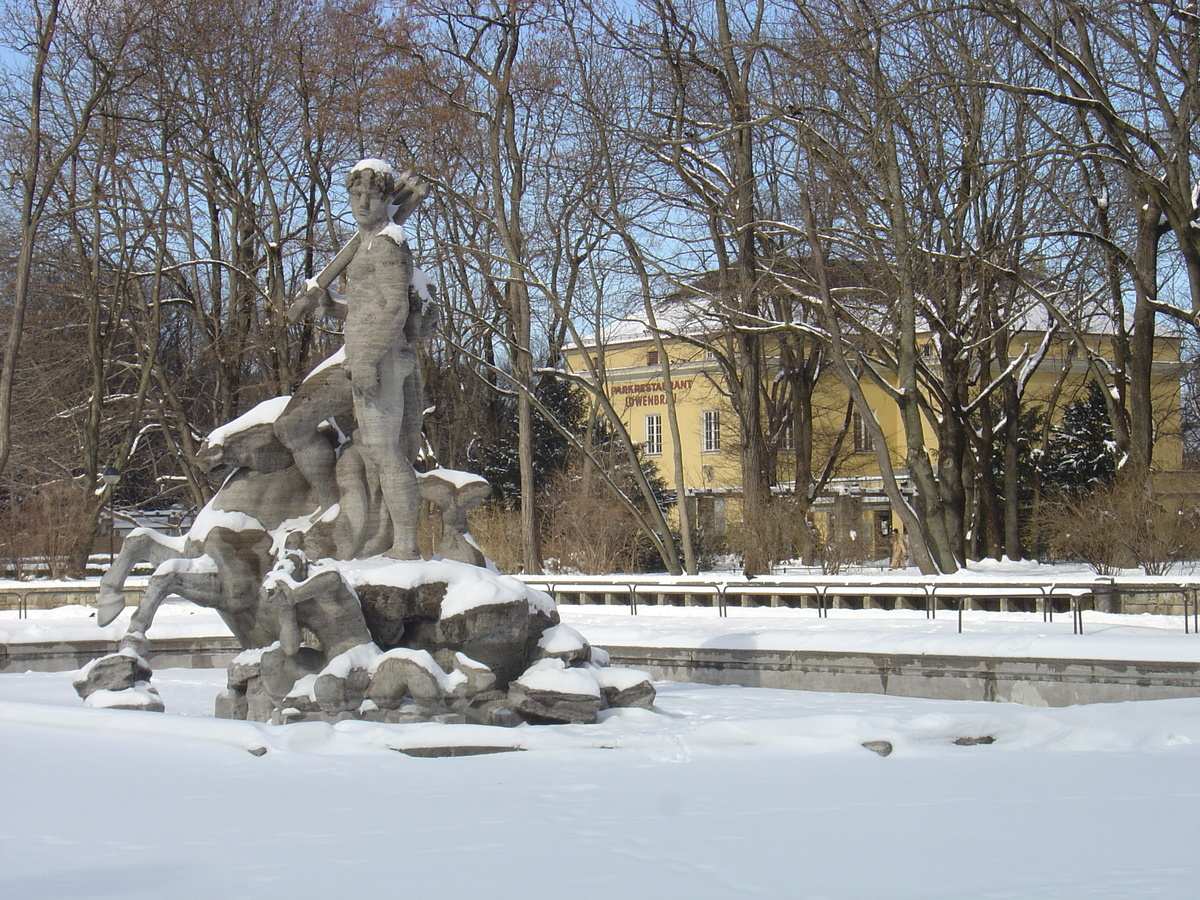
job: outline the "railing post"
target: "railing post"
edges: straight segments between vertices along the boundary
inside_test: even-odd
[[[1099,606],[1098,598],[1102,595],[1104,596],[1103,611],[1108,612],[1119,612],[1122,608],[1116,599],[1115,579],[1111,576],[1103,576],[1095,579],[1092,591],[1095,606]]]
[[[725,594],[728,584],[727,582],[716,583],[718,599],[718,613],[719,617],[727,617],[728,611]]]
[[[627,586],[629,590],[631,615],[637,615],[637,606],[636,583],[630,582]]]

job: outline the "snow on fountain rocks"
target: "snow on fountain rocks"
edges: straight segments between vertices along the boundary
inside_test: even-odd
[[[600,687],[605,706],[609,708],[639,708],[652,710],[656,692],[648,676],[643,672],[626,668],[609,667],[605,664],[590,664],[588,668],[596,679]]]
[[[359,596],[373,639],[384,651],[400,646],[428,650],[432,655],[447,649],[462,653],[491,670],[504,687],[536,658],[538,643],[547,628],[559,623],[553,599],[513,578],[499,575],[483,568],[446,560],[399,562],[377,559],[337,563],[339,570]]]
[[[439,703],[467,684],[467,675],[456,671],[449,673],[443,670],[428,651],[399,648],[380,655],[373,666],[368,694],[377,704],[386,708],[397,708],[406,696],[419,703]]]
[[[87,700],[99,692],[116,693],[134,689],[136,685],[149,682],[152,672],[145,660],[134,650],[125,647],[118,652],[95,659],[80,669],[72,683],[79,697]],[[136,708],[144,708],[144,704]]]
[[[471,697],[494,690],[497,684],[496,675],[486,666],[460,652],[447,650],[438,652],[437,661],[444,671],[457,671],[467,677],[463,686],[464,695]]]
[[[164,711],[164,705],[158,693],[149,683],[152,671],[140,654],[130,647],[124,647],[116,653],[95,659],[80,669],[73,681],[75,690],[89,708],[126,709],[160,712]]]
[[[590,670],[582,668],[570,668],[560,659],[549,658],[537,661],[510,686],[509,695],[517,712],[532,722],[589,724],[595,722],[602,705],[602,696],[599,683]]]
[[[228,687],[216,701],[217,716],[280,723],[358,719],[387,722],[469,722],[507,726],[521,723],[594,722],[602,709],[613,707],[653,707],[654,689],[645,673],[608,667],[608,653],[589,644],[579,632],[560,623],[551,598],[515,580],[457,563],[369,562],[335,563],[353,592],[374,596],[384,627],[371,630],[375,641],[357,644],[323,664],[320,652],[304,645],[289,655],[280,644],[241,653],[229,666]],[[432,574],[445,580],[427,581]]]
[[[165,708],[163,702],[156,689],[146,681],[139,681],[129,688],[115,691],[105,690],[96,691],[88,695],[85,701],[85,706],[92,708],[138,710],[153,712],[163,712]]]
[[[581,634],[569,625],[559,624],[546,629],[538,642],[538,658],[557,658],[568,665],[573,665],[590,660],[590,646]]]

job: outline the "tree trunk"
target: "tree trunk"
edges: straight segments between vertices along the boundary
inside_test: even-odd
[[[1021,435],[1020,406],[1015,380],[1008,377],[1003,385],[1002,400],[1006,424],[1002,434],[1004,467],[1004,554],[1013,560],[1021,560],[1025,556],[1020,527],[1019,444]]]
[[[19,227],[20,241],[10,318],[3,362],[0,372],[0,474],[6,469],[12,448],[11,426],[13,389],[31,278],[36,239],[46,195],[44,188],[39,197],[40,166],[43,149],[41,124],[42,120],[42,98],[47,60],[59,23],[59,0],[51,0],[44,14],[39,4],[34,4],[37,41],[31,83],[29,134],[26,147],[25,170],[20,173],[21,201]],[[50,177],[55,178],[58,172],[51,172]]]
[[[1167,227],[1160,222],[1161,210],[1157,203],[1148,197],[1139,217],[1135,267],[1135,305],[1129,345],[1127,410],[1129,419],[1129,455],[1120,471],[1120,478],[1130,485],[1147,486],[1151,467],[1154,438],[1152,375],[1155,323],[1153,304],[1157,301],[1158,275],[1158,245]]]

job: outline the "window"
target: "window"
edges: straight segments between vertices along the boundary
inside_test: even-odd
[[[660,455],[662,451],[662,438],[661,415],[655,414],[645,416],[645,452],[649,455]]]
[[[779,446],[781,450],[788,451],[795,450],[794,427],[794,420],[789,417],[783,425]]]
[[[720,433],[719,410],[704,410],[702,416],[702,452],[715,452],[720,450]]]
[[[874,451],[873,437],[867,428],[861,414],[856,411],[852,416],[852,420],[854,443],[854,452],[859,453],[866,453]]]
[[[657,350],[648,351],[646,366],[655,366],[659,364],[659,354]]]

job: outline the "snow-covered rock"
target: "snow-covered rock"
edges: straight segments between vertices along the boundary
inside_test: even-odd
[[[164,712],[165,706],[156,689],[147,681],[139,681],[130,687],[119,690],[98,690],[88,694],[85,700],[85,706],[92,708],[138,710],[153,712]]]
[[[589,667],[600,687],[605,706],[609,708],[633,708],[652,709],[656,695],[651,679],[646,673],[637,670],[617,667]]]
[[[583,668],[568,668],[562,660],[549,658],[535,663],[509,686],[508,696],[513,708],[530,722],[552,722],[586,724],[594,723],[602,706],[602,697],[599,683],[591,671]]]
[[[92,660],[81,669],[72,683],[78,695],[86,700],[99,691],[120,692],[134,688],[137,683],[148,683],[152,674],[150,667],[140,656],[131,650],[124,650]]]
[[[587,661],[590,657],[590,646],[584,637],[570,625],[560,624],[546,628],[537,644],[540,657],[558,659],[569,665]]]

